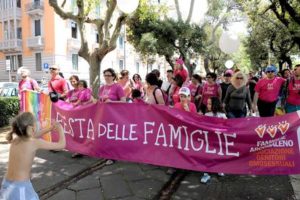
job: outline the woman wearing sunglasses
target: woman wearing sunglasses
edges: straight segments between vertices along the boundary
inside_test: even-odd
[[[224,99],[225,109],[227,113],[227,117],[230,118],[239,118],[246,117],[247,113],[246,104],[247,104],[249,110],[251,110],[251,98],[249,88],[246,86],[247,82],[245,74],[240,71],[236,73],[232,76],[231,82],[233,84],[231,84],[226,91],[226,94]]]
[[[260,117],[269,117],[274,116],[277,101],[278,101],[280,91],[283,86],[286,80],[281,77],[277,77],[276,74],[277,70],[275,66],[271,65],[266,67],[265,74],[266,72],[266,77],[259,80],[255,87],[255,91],[253,103],[253,109],[255,112],[257,107]]]

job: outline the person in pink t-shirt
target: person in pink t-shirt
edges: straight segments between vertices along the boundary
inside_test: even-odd
[[[183,84],[183,81],[182,77],[178,74],[172,79],[174,80],[173,85],[174,90],[173,91],[172,98],[174,105],[179,102],[180,102],[180,98],[179,91]]]
[[[39,92],[40,90],[39,86],[38,85],[37,81],[29,77],[30,73],[29,69],[26,68],[26,67],[22,67],[18,69],[18,74],[20,74],[22,79],[19,83],[18,90],[19,88],[19,92],[22,92],[24,90],[34,90]]]
[[[188,76],[188,71],[185,69],[183,65],[184,65],[184,61],[180,58],[176,59],[176,60],[174,68],[174,78],[176,75],[180,75],[182,78],[184,83],[187,80]]]
[[[191,94],[191,102],[195,103],[195,104],[198,109],[200,105],[199,104],[201,98],[202,90],[202,80],[201,76],[197,74],[193,74],[191,80],[191,84],[188,86],[190,90]]]
[[[62,100],[65,100],[68,90],[68,88],[67,81],[59,75],[59,73],[60,69],[58,65],[53,65],[49,68],[50,72],[51,78],[49,82],[48,83],[48,91],[51,92],[55,92],[59,94],[59,98]]]
[[[92,103],[92,98],[93,100],[92,93],[91,89],[87,87],[87,82],[84,80],[80,80],[78,83],[78,88],[79,92],[77,101],[72,104],[75,106],[81,105],[85,105],[91,103]]]
[[[129,99],[131,94],[132,86],[133,84],[129,78],[129,71],[127,70],[122,70],[120,74],[121,74],[121,76],[118,82],[122,87],[124,91],[126,98],[127,99]]]
[[[195,113],[197,113],[197,111],[196,107],[194,103],[190,102],[191,100],[191,94],[189,88],[185,87],[181,87],[178,93],[180,96],[180,102],[176,103],[173,107],[181,110],[190,112]]]
[[[72,90],[68,91],[67,95],[66,96],[66,102],[71,103],[74,105],[78,100],[80,91],[78,87],[79,81],[79,77],[76,75],[72,75],[69,79],[71,84],[73,88]]]
[[[200,104],[200,110],[202,114],[205,114],[207,110],[207,103],[208,99],[212,97],[216,97],[220,99],[220,102],[222,97],[222,92],[221,88],[216,82],[217,76],[215,73],[211,72],[209,73],[207,73],[206,77],[207,81],[204,85],[202,91],[202,96]]]
[[[295,66],[294,71],[294,76],[292,76],[287,82],[286,88],[287,86],[286,93],[286,97],[287,97],[285,105],[285,110],[287,113],[294,112],[300,110],[300,64],[299,64]]]
[[[111,68],[107,68],[109,69],[104,70],[103,75],[104,73],[104,77],[106,84],[100,87],[98,91],[98,95],[100,103],[101,102],[126,102],[126,97],[123,88],[117,83],[115,83],[115,81],[117,77],[115,71]]]
[[[132,78],[133,82],[133,89],[136,89],[140,91],[141,93],[141,97],[144,97],[144,88],[141,77],[139,74],[134,74]]]
[[[275,74],[277,70],[275,66],[272,65],[267,67],[265,71],[266,73],[266,77],[264,78],[259,80],[255,87],[255,92],[253,100],[253,109],[255,112],[257,107],[258,108],[259,114],[261,117],[269,117],[274,116],[276,104],[279,96],[280,91],[286,80],[280,77],[276,77]]]

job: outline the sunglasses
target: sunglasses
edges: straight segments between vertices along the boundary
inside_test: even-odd
[[[266,73],[274,73],[276,71],[266,71]]]
[[[205,77],[208,79],[213,78],[210,76]]]
[[[245,78],[242,77],[238,77],[235,79],[239,80],[243,80]]]
[[[51,70],[57,70],[57,68],[48,68]]]

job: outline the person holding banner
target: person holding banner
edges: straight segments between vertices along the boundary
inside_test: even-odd
[[[207,101],[207,111],[209,111],[205,113],[205,116],[216,117],[220,118],[227,119],[227,118],[223,110],[220,99],[217,97],[209,97]],[[206,184],[211,178],[210,174],[208,173],[204,173],[200,180],[201,183],[205,183]],[[218,173],[219,176],[224,176],[224,173]]]
[[[294,112],[300,110],[300,64],[297,64],[294,69],[294,74],[291,78],[287,79],[287,80],[285,88],[285,95],[284,95],[286,100],[285,101],[285,109],[286,113],[289,113]]]
[[[200,103],[200,112],[203,114],[205,114],[207,110],[207,103],[208,99],[212,97],[216,97],[220,99],[221,102],[222,95],[222,91],[220,86],[216,83],[217,75],[216,73],[210,72],[211,73],[207,73],[206,77],[207,81],[204,85],[202,91],[202,97]]]
[[[76,75],[72,75],[69,79],[70,82],[73,88],[72,90],[69,90],[66,96],[66,102],[70,103],[74,105],[75,106],[77,106],[73,104],[75,103],[78,101],[80,91],[78,87],[79,83],[79,77]]]
[[[8,166],[7,171],[3,180],[0,192],[0,199],[11,200],[24,200],[22,199],[38,200],[39,198],[32,185],[30,180],[31,174],[31,169],[35,155],[37,150],[40,149],[56,150],[65,148],[66,142],[65,135],[61,124],[57,122],[51,126],[51,128],[44,129],[38,132],[36,130],[36,120],[32,113],[28,112],[23,112],[14,118],[11,127],[11,131],[8,133],[7,138],[8,142],[11,144],[10,149],[9,155]],[[58,142],[48,142],[39,138],[40,136],[53,130],[57,131],[59,136]]]
[[[165,105],[165,101],[163,96],[163,92],[158,86],[158,80],[157,75],[153,73],[150,73],[146,75],[146,80],[147,86],[146,93],[144,99],[146,103],[150,104],[154,104]]]
[[[38,85],[37,81],[29,77],[30,73],[30,70],[23,66],[19,68],[17,73],[21,76],[22,80],[19,82],[18,87],[19,92],[18,96],[20,101],[20,108],[21,112],[23,109],[22,107],[23,103],[21,103],[22,101],[22,94],[21,96],[22,91],[29,90],[31,90],[41,92],[41,90],[39,86]]]
[[[246,85],[247,83],[247,79],[245,75],[240,71],[233,75],[231,82],[232,84],[228,87],[224,100],[225,109],[227,113],[227,117],[230,118],[241,118],[246,117],[247,113],[246,103],[248,105],[248,109],[252,111],[251,102],[251,97],[249,89]]]
[[[60,100],[65,100],[68,90],[68,88],[67,81],[59,75],[59,73],[60,69],[58,65],[53,65],[49,68],[50,72],[51,78],[49,82],[48,83],[48,89],[50,97],[51,97],[51,93],[53,93],[57,94]]]
[[[112,68],[109,68],[105,70],[104,69],[103,73],[105,81],[105,85],[101,86],[98,91],[98,95],[100,103],[101,102],[106,102],[104,103],[111,102],[126,102],[126,97],[123,89],[121,85],[115,82],[117,76],[115,72]]]
[[[255,93],[253,101],[253,110],[256,111],[257,107],[260,117],[270,117],[274,116],[275,112],[276,104],[277,103],[280,92],[285,82],[285,79],[281,77],[276,77],[276,72],[277,70],[275,66],[271,65],[267,67],[265,71],[267,73],[265,78],[259,80],[255,87]]]

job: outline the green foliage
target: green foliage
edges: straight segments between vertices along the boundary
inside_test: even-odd
[[[0,114],[1,112],[0,119],[0,127],[2,127],[9,124],[9,120],[18,114],[19,110],[19,101],[18,97],[6,97],[4,98],[0,98]]]
[[[165,6],[158,7],[147,3],[147,1],[141,1],[138,9],[135,13],[127,22],[130,31],[128,35],[128,39],[133,45],[139,53],[146,57],[157,54],[165,57],[172,67],[172,57],[177,54],[184,58],[185,62],[189,64],[189,59],[197,55],[203,51],[203,41],[206,36],[202,28],[199,26],[181,21],[177,21],[168,17],[164,14],[165,10]]]

